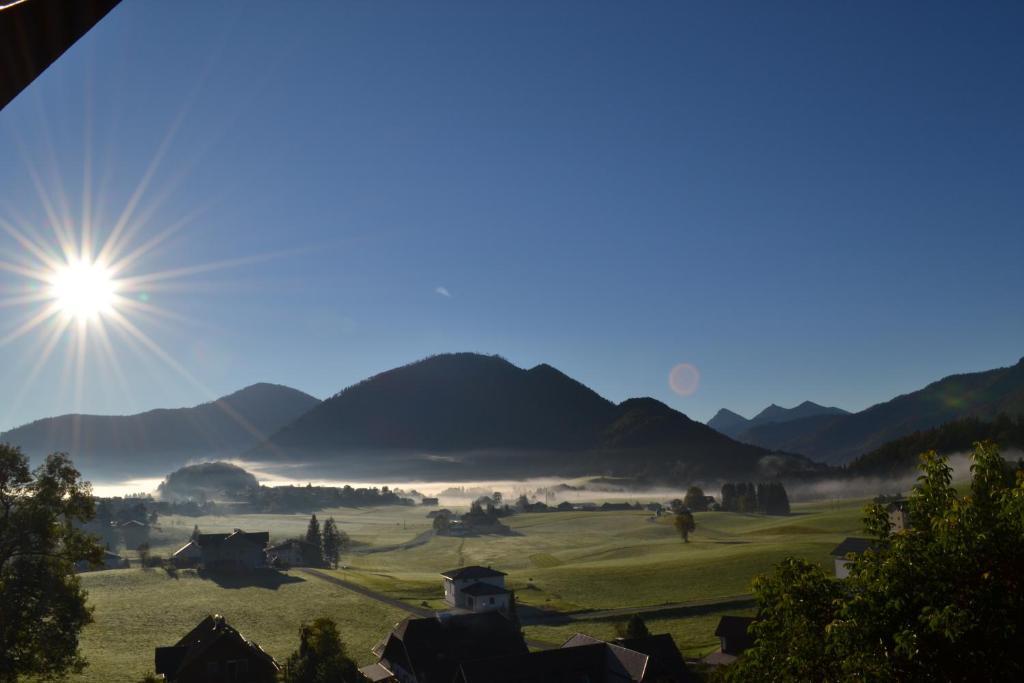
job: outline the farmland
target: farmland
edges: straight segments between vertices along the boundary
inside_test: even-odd
[[[412,605],[442,608],[438,572],[465,564],[491,565],[508,573],[508,584],[516,590],[528,639],[556,645],[576,631],[609,638],[623,615],[587,618],[603,610],[676,606],[646,619],[651,630],[671,632],[687,657],[699,656],[715,649],[714,627],[721,613],[743,613],[743,609],[717,607],[712,603],[748,593],[751,578],[791,553],[826,564],[829,550],[845,536],[858,533],[863,500],[794,505],[793,515],[778,517],[732,513],[696,513],[697,531],[686,545],[679,540],[668,516],[657,518],[645,511],[535,513],[516,515],[505,520],[514,533],[506,536],[433,537],[410,547],[397,547],[431,529],[424,507],[398,507],[332,510],[317,514],[322,519],[332,515],[354,543],[341,568],[327,573]],[[337,621],[351,653],[362,665],[372,659],[368,650],[404,615],[401,611],[296,570],[254,584],[217,582],[180,571],[176,579],[159,570],[132,569],[88,573],[82,578],[95,609],[95,621],[83,634],[83,651],[92,664],[78,680],[96,681],[139,677],[152,667],[152,647],[172,643],[208,613],[217,611],[280,660],[296,647],[300,622],[328,615]],[[274,541],[303,534],[307,515],[247,515],[231,517],[165,517],[153,539],[153,554],[168,555],[188,537],[196,523],[204,533],[234,529],[269,530]]]

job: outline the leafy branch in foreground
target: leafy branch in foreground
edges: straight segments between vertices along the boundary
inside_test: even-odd
[[[964,495],[952,486],[952,471],[946,459],[932,452],[921,455],[921,474],[907,502],[911,529],[893,533],[885,507],[875,503],[866,509],[865,526],[876,547],[853,559],[848,579],[835,581],[817,565],[790,558],[781,563],[771,575],[757,578],[754,585],[760,618],[751,628],[757,644],[724,673],[732,681],[927,681],[1024,680],[1024,473],[1009,469],[995,445],[988,442],[974,444],[971,487]]]

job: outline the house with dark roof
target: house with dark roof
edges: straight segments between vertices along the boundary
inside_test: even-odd
[[[846,578],[849,574],[849,566],[856,556],[861,554],[869,550],[878,550],[875,542],[869,539],[848,537],[837,546],[830,553],[834,560],[835,572],[836,578]]]
[[[886,510],[888,514],[891,529],[895,534],[911,528],[909,512],[909,501],[903,498],[899,498],[889,502],[886,506]]]
[[[688,669],[671,636],[665,634],[643,638],[607,642],[582,634],[576,634],[557,649],[540,651],[461,663],[455,683],[560,683],[570,681],[584,681],[589,683],[685,683],[696,680]]]
[[[378,662],[359,669],[363,676],[373,682],[432,683],[448,683],[453,680],[460,665],[465,662],[517,655],[527,653],[528,649],[518,626],[496,611],[476,614],[439,614],[435,617],[408,618],[397,624],[386,638],[373,651],[378,657]]]
[[[505,588],[505,574],[489,567],[469,566],[442,572],[445,602],[454,608],[469,610],[475,612],[498,611],[507,612],[509,605],[511,592]]]
[[[255,643],[247,639],[225,621],[224,616],[211,615],[203,619],[200,623],[173,646],[157,647],[155,653],[155,671],[170,683],[271,683],[277,680],[280,667],[274,659]]]
[[[748,628],[755,622],[755,617],[725,615],[721,617],[714,634],[720,641],[720,649],[704,658],[704,662],[713,666],[731,663],[747,649],[754,645],[754,639]]]
[[[236,528],[232,533],[199,534],[193,542],[198,549],[199,559],[198,564],[202,569],[210,571],[243,572],[266,566],[265,550],[269,542],[269,532],[245,532]],[[188,544],[174,554],[175,558],[192,544]]]

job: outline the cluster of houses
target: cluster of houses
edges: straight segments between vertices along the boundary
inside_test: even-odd
[[[510,614],[511,592],[505,585],[505,574],[489,567],[469,566],[442,572],[444,599],[450,609],[425,617],[411,617],[400,621],[372,650],[377,660],[359,670],[363,680],[378,683],[551,683],[582,681],[589,683],[687,683],[698,680],[669,634],[603,640],[578,632],[556,648],[531,651],[514,614]],[[155,648],[155,673],[170,683],[227,681],[266,683],[276,680],[281,666],[256,643],[244,637],[221,616],[211,614],[174,645]],[[753,643],[748,632],[753,617],[723,617],[715,634],[721,639],[721,650],[701,661],[711,666],[730,663]]]
[[[321,549],[316,545],[301,539],[291,539],[276,545],[269,545],[269,532],[245,532],[239,528],[229,533],[198,534],[172,555],[172,562],[179,567],[193,567],[210,571],[240,573],[266,567],[319,566],[323,564]]]

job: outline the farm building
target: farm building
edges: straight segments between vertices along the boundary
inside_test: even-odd
[[[273,566],[323,566],[323,560],[320,547],[301,539],[291,539],[275,546],[267,547],[265,552],[267,564]]]
[[[474,612],[507,611],[511,593],[505,587],[505,573],[489,568],[490,567],[470,566],[443,572],[444,598],[446,603],[456,608],[469,610]]]
[[[274,659],[254,642],[248,640],[232,627],[219,615],[212,615],[207,617],[173,646],[157,647],[155,653],[155,671],[170,683],[209,683],[225,681],[235,681],[249,683],[270,683],[276,681],[280,667]]]
[[[136,520],[123,521],[125,522],[116,523],[115,528],[125,547],[129,549],[137,549],[141,545],[149,542],[150,527],[146,523]]]
[[[455,679],[456,683],[524,683],[565,681],[653,683],[682,683],[696,680],[688,669],[674,642],[667,634],[623,641],[606,642],[583,634],[576,634],[557,649],[515,654],[498,658],[478,659],[462,663]]]
[[[428,506],[439,506],[439,498],[435,497],[423,497],[421,500],[421,505]]]
[[[198,566],[202,558],[202,552],[196,540],[191,540],[173,553],[171,559],[174,565],[180,568]]]
[[[105,551],[102,563],[98,565],[92,565],[84,561],[75,562],[74,568],[76,572],[82,572],[109,569],[117,569],[130,567],[128,560],[115,553],[109,551]]]
[[[212,571],[247,571],[266,566],[265,549],[269,541],[269,532],[247,532],[237,529],[230,533],[208,534],[199,534],[195,540],[175,553],[174,557],[178,558],[179,554],[194,543],[198,550],[199,555],[198,564],[201,568]],[[189,553],[195,553],[190,548]]]
[[[495,611],[481,614],[439,615],[435,617],[408,618],[396,625],[386,639],[372,650],[379,658],[377,663],[360,668],[361,675],[374,682],[428,683],[453,681],[460,664],[467,661],[525,654],[528,650],[520,629],[511,621]]]
[[[874,542],[868,539],[847,537],[842,543],[832,550],[831,555],[834,559],[835,571],[836,578],[846,578],[849,574],[849,565],[852,561],[853,557],[875,548]]]
[[[728,615],[721,617],[715,631],[715,635],[720,641],[720,649],[704,658],[705,664],[718,665],[728,664],[732,662],[754,643],[753,638],[749,631],[750,625],[755,621],[754,617],[736,616]]]

